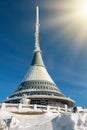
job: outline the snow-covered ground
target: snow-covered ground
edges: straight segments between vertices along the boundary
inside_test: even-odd
[[[20,115],[11,113],[4,111],[0,111],[0,130],[87,130],[87,114],[82,113],[78,113],[64,114],[63,115],[56,113],[51,113],[49,112],[44,114],[36,115]]]

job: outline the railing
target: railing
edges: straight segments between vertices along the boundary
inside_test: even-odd
[[[0,103],[0,110],[4,110],[12,112],[49,112],[64,113],[68,113],[73,112],[73,109],[72,108],[68,108],[66,104],[65,107],[59,107],[61,106],[56,107],[56,106],[45,105],[41,105],[33,104],[35,105],[31,104],[20,104],[22,103],[16,104],[4,103]],[[83,112],[87,113],[87,109],[81,109],[81,112]],[[80,112],[80,110],[77,111]]]

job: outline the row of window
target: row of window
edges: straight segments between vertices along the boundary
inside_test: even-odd
[[[37,89],[35,90],[40,89],[46,89],[58,91],[58,89],[53,87],[47,86],[21,86],[23,87],[19,88],[19,90],[32,89]]]
[[[25,81],[27,82],[22,82],[20,86],[26,86],[31,85],[29,86],[34,85],[44,85],[42,84],[46,85],[49,85],[54,86],[56,85],[47,81]]]
[[[10,98],[15,97],[19,97],[24,95],[24,94],[28,96],[31,95],[45,95],[56,96],[60,96],[60,94],[56,93],[44,92],[28,92],[30,93],[27,92],[25,93],[23,93],[15,94],[11,96],[10,97]]]
[[[46,105],[57,106],[65,107],[65,104],[57,101],[53,101],[45,100],[41,101],[43,100],[32,100],[31,103],[34,104]],[[52,109],[52,108],[51,107],[51,109]]]

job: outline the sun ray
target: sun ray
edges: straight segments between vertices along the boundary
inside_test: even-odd
[[[72,34],[74,35],[74,38],[73,38],[76,43],[76,40],[78,44],[79,42],[79,45],[83,44],[87,40],[86,36],[87,32],[87,0],[58,0],[60,1],[56,1],[54,4],[52,0],[51,2],[53,3],[49,6],[48,4],[45,6],[50,8],[48,9],[55,11],[55,13],[51,18],[50,16],[50,20],[49,19],[48,19],[48,26],[55,27],[61,27],[62,30],[60,34],[62,36],[63,34],[63,37],[65,33],[65,35],[67,34],[68,36]],[[50,23],[49,21],[51,21]]]

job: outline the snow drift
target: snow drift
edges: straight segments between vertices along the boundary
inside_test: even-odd
[[[70,114],[60,115],[55,118],[52,120],[53,130],[87,130],[87,115],[85,114],[71,113],[73,114]]]
[[[5,111],[0,111],[0,130],[8,130],[8,129],[17,127],[19,124],[20,123],[19,120],[14,117],[13,114],[10,113]]]
[[[0,111],[0,130],[16,130],[14,129],[19,130],[87,130],[87,114],[81,113],[74,113],[64,114],[62,115],[58,113],[51,113],[49,112],[44,114],[36,115],[20,115],[14,114],[4,111]]]

